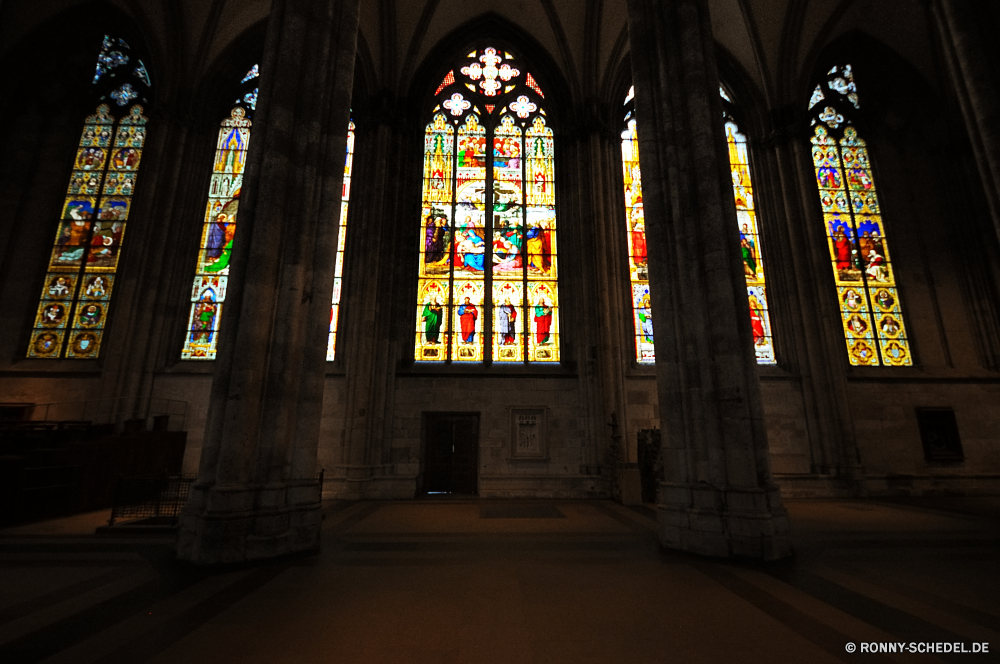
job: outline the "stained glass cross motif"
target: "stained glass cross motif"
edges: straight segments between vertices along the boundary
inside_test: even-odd
[[[472,105],[469,101],[465,100],[461,93],[454,93],[450,99],[445,100],[442,104],[444,108],[450,111],[453,116],[461,116],[463,112],[469,109]]]
[[[860,106],[850,65],[833,67],[827,74],[826,88],[830,91],[826,106],[813,118],[814,134],[811,139],[812,157],[837,295],[849,363],[858,366],[911,366],[913,362],[901,307],[899,287],[890,257],[889,242],[876,188],[867,145],[853,125],[851,112]]]
[[[423,206],[417,235],[420,249],[415,325],[414,359],[422,362],[463,363],[559,362],[559,315],[553,134],[538,103],[542,94],[511,64],[512,54],[489,47],[470,52],[464,65],[454,67],[464,78],[444,83],[435,93],[436,106],[424,134]],[[457,88],[471,92],[468,100]]]
[[[112,92],[110,96],[119,106],[124,106],[137,97],[138,95],[129,83],[124,84],[118,89]]]
[[[510,110],[515,112],[519,118],[527,118],[533,112],[537,110],[537,105],[529,101],[528,97],[522,95],[517,98],[517,100],[509,105]]]

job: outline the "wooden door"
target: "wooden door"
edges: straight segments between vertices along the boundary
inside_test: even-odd
[[[425,457],[423,490],[427,493],[443,493],[475,495],[478,488],[478,435],[479,415],[475,413],[426,413],[425,418]]]

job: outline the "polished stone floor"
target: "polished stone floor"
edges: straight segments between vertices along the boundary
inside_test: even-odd
[[[531,663],[946,662],[1000,662],[1000,498],[954,498],[911,501],[788,501],[797,555],[783,563],[721,562],[659,549],[652,508],[627,508],[610,502],[454,500],[330,504],[326,511],[322,554],[220,571],[195,569],[172,560],[172,538],[164,535],[94,535],[108,514],[98,513],[0,531],[0,663],[38,662],[206,663],[246,662]],[[888,644],[989,643],[990,654],[871,654],[859,649]],[[846,652],[849,641],[860,651]]]

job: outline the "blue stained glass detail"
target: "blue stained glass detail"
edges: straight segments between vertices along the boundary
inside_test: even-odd
[[[245,94],[242,100],[249,105],[252,110],[255,110],[258,93],[258,88],[255,88],[252,92]]]
[[[135,70],[134,74],[143,82],[148,86],[151,87],[151,82],[149,77],[148,72],[141,60],[138,61],[138,66]]]
[[[241,80],[241,84],[253,79],[259,76],[259,71],[258,66],[256,63],[248,72],[245,77]]]
[[[119,106],[124,106],[139,95],[134,90],[131,85],[126,83],[122,85],[119,89],[112,92],[110,96],[112,97]]]

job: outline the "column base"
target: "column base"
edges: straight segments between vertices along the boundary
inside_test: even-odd
[[[261,485],[194,485],[186,507],[180,516],[177,549],[177,559],[201,565],[227,564],[272,558],[291,553],[320,550],[320,528],[322,517],[319,485],[315,480]]]
[[[661,543],[664,547],[714,557],[740,557],[764,560],[777,560],[791,555],[792,551],[787,514],[780,501],[780,491],[776,485],[770,485],[762,489],[720,488],[705,484],[676,484],[664,482],[660,484],[658,511]]]

